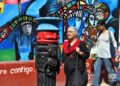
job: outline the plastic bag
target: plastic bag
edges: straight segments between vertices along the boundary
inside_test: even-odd
[[[98,55],[98,47],[99,46],[96,45],[92,46],[92,47],[90,51],[90,59],[95,60],[97,59]]]

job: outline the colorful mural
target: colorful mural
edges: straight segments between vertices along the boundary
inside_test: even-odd
[[[0,33],[0,45],[1,61],[11,61],[22,60],[20,61],[25,60],[30,60],[34,58],[34,49],[35,37],[35,33],[37,25],[36,20],[35,22],[35,17],[24,14],[26,13],[25,10],[25,6],[27,9],[28,4],[28,0],[24,1],[26,0],[21,1],[20,7],[17,1],[16,2],[12,1],[5,0],[5,1],[4,8],[5,6],[4,12],[0,14],[0,19],[2,20],[1,24]],[[23,9],[22,5],[24,4],[24,10],[21,9]],[[30,1],[29,2],[30,4]],[[17,12],[14,12],[15,11]]]
[[[2,13],[4,9],[4,0],[0,0],[0,13]]]
[[[65,6],[59,10],[55,13],[52,15],[55,16],[62,17],[64,21],[63,26],[64,32],[63,36],[65,40],[66,39],[65,37],[66,29],[70,26],[76,26],[79,32],[79,35],[80,39],[85,41],[88,46],[89,50],[91,46],[91,42],[96,39],[97,28],[96,27],[98,21],[102,19],[104,19],[106,22],[110,16],[110,9],[106,3],[104,2],[100,2],[99,4],[97,0],[91,0],[93,1],[92,3],[87,1],[72,1],[70,2]],[[108,27],[110,27],[109,24]],[[112,31],[115,32],[115,30]]]
[[[96,25],[98,21],[98,20],[103,19],[105,20],[108,26],[108,29],[112,31],[117,35],[115,35],[117,42],[118,40],[118,35],[115,33],[118,33],[118,15],[114,15],[119,13],[116,11],[118,10],[118,6],[115,4],[118,4],[118,0],[116,0],[113,4],[112,1],[102,0],[55,0],[17,0],[19,1],[14,0],[8,1],[10,0],[3,0],[0,2],[5,4],[0,8],[4,10],[2,10],[0,16],[1,23],[0,24],[0,44],[1,58],[2,58],[0,61],[19,60],[29,60],[31,56],[31,59],[33,59],[34,55],[34,48],[32,49],[31,46],[32,48],[35,43],[33,43],[35,39],[35,30],[37,26],[36,21],[35,23],[35,18],[42,16],[54,16],[63,18],[63,22],[61,22],[59,26],[60,30],[59,35],[60,33],[60,38],[59,42],[61,45],[66,38],[66,31],[69,26],[76,26],[79,32],[79,38],[84,41],[85,41],[88,46],[89,50],[91,47],[91,42],[96,39],[96,35],[97,31]],[[21,31],[22,26],[26,24],[31,24],[33,29],[30,31],[28,30],[30,37],[26,34],[27,32],[27,30],[25,30]],[[11,57],[13,58],[8,60],[7,55],[2,51],[13,53]],[[23,36],[22,38],[22,35],[26,35],[26,38]],[[30,52],[32,51],[32,55]],[[29,45],[26,47],[24,46]],[[23,46],[24,48],[24,49],[22,48]],[[22,53],[23,51],[24,53],[24,54]],[[36,4],[39,3],[41,4]]]

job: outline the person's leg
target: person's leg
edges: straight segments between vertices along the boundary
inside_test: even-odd
[[[116,85],[116,86],[120,86],[120,83],[118,81]]]
[[[120,86],[120,70],[118,66],[117,73],[117,85],[115,86]]]
[[[98,57],[95,62],[94,65],[94,74],[92,84],[94,86],[99,86],[99,81],[101,68],[102,61],[101,58]]]
[[[116,76],[113,68],[112,69],[112,65],[110,59],[108,59],[104,58],[103,61],[107,70],[109,74],[108,75],[108,84],[112,85],[110,86],[115,86],[116,82],[115,84],[116,80]]]
[[[115,74],[114,69],[113,70],[112,65],[110,59],[106,58],[101,59],[103,60],[103,64],[104,63],[107,70],[109,74]]]

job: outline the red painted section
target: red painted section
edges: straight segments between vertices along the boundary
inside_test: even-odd
[[[35,61],[33,60],[29,61],[18,61],[4,62],[0,62],[0,77],[3,77],[1,78],[0,79],[0,86],[37,86],[37,74],[35,66]],[[62,64],[60,72],[57,76],[56,81],[57,79],[57,86],[64,86],[65,82],[65,77],[63,68],[63,64]]]
[[[4,0],[4,4],[18,4],[18,0]],[[31,0],[21,0],[21,3],[23,3]]]
[[[2,38],[0,38],[0,43],[2,40]]]
[[[89,79],[88,83],[91,83],[92,81],[93,76],[92,71],[92,67],[93,61],[91,59],[87,59],[86,62],[87,71],[88,75],[88,79]]]
[[[35,61],[33,60],[29,61],[18,61],[4,62],[0,62],[0,86],[37,86],[37,74],[35,66]],[[56,86],[65,86],[65,82],[66,80],[64,72],[64,64],[61,65],[60,73],[58,75],[57,73],[56,82],[57,80]],[[92,81],[93,76],[91,72],[91,68],[92,70],[91,66],[93,63],[93,61],[89,59],[86,61],[86,65],[88,70],[89,82],[88,81],[89,85]],[[106,81],[107,77],[107,72],[104,68],[104,66],[102,67],[103,71],[102,70],[101,74],[102,77],[100,78],[104,78]]]
[[[36,83],[37,83],[36,76],[37,78],[36,71],[34,61],[14,61],[12,62],[0,62],[0,77],[3,77],[1,78],[0,79],[0,85],[3,86],[37,86]]]
[[[46,31],[40,32],[38,30],[36,38],[37,39],[37,43],[44,44],[54,43],[58,43],[59,36],[60,35],[55,32],[48,32]]]
[[[57,80],[56,86],[65,86],[65,82],[66,80],[64,72],[64,64],[61,65],[60,73],[58,75],[57,73],[56,82]]]

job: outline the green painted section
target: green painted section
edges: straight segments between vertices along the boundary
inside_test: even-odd
[[[15,57],[16,59],[15,54],[15,49],[0,49],[0,61],[15,61]]]

